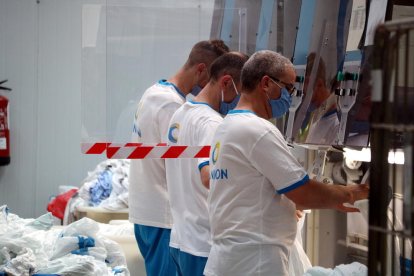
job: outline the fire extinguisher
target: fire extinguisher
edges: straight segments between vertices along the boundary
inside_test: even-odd
[[[8,117],[9,111],[9,100],[4,96],[0,94],[0,166],[8,165],[10,162],[10,146],[9,115]],[[4,83],[8,81],[6,80],[0,82],[0,86],[0,90],[11,91],[11,89],[7,87],[1,86]]]

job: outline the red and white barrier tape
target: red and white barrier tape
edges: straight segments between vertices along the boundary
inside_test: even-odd
[[[82,151],[86,154],[101,154],[105,152],[108,158],[117,159],[163,159],[186,158],[209,158],[210,146],[169,146],[163,142],[155,145],[136,143],[119,144],[105,143],[95,143],[93,144],[82,144]]]
[[[107,148],[111,143],[81,143],[81,149],[82,153],[87,154],[104,154]]]

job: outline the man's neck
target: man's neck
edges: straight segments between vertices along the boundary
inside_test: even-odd
[[[212,107],[215,111],[219,112],[220,99],[221,95],[218,87],[211,85],[211,83],[207,83],[207,84],[203,89],[194,99],[197,102],[202,102],[207,104]]]
[[[237,106],[236,109],[244,110],[248,110],[251,111],[261,118],[268,119],[270,118],[271,110],[270,106],[267,101],[265,101],[262,97],[264,96],[257,92],[253,92],[248,94],[244,93],[241,94],[241,97]]]
[[[194,75],[189,71],[191,70],[186,70],[182,67],[174,76],[168,79],[168,82],[172,83],[185,95],[189,94],[190,93],[192,89],[196,84],[194,81]]]

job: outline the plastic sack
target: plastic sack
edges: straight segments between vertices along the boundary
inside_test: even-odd
[[[117,276],[130,276],[129,271],[126,267],[122,266],[117,266],[112,269],[112,275]]]
[[[107,199],[110,195],[112,191],[112,171],[108,169],[99,174],[95,183],[91,186],[89,190],[90,196],[90,202],[93,206],[97,206],[103,201],[101,200]]]
[[[93,172],[88,172],[88,176],[82,182],[82,184],[79,190],[79,195],[86,203],[86,205],[93,206],[98,206],[112,210],[118,210],[127,208],[128,206],[127,198],[129,185],[128,177],[130,164],[129,160],[119,160],[111,159],[102,162],[97,166]],[[122,195],[122,197],[118,196]]]
[[[302,275],[304,276],[346,276],[350,275],[355,276],[365,276],[368,274],[368,270],[366,266],[362,264],[357,262],[354,262],[350,264],[344,264],[336,266],[334,269],[320,267],[316,266],[307,270],[305,274]]]
[[[115,267],[119,266],[121,267],[126,265],[126,259],[124,254],[119,244],[109,239],[104,239],[102,240],[104,244],[105,248],[107,252],[106,261],[111,267]]]
[[[106,262],[107,252],[104,248],[98,247],[84,247],[86,248],[82,248],[74,250],[71,253],[73,254],[87,256],[91,256],[95,258],[97,260],[102,262]]]
[[[295,239],[291,252],[289,262],[289,275],[297,275],[295,276],[303,275],[305,271],[312,267],[311,263],[302,246],[297,239]]]
[[[7,263],[3,268],[4,271],[10,276],[30,276],[36,269],[36,259],[34,255],[32,250],[29,248],[23,248],[19,253],[18,251],[17,256],[11,259]]]
[[[410,262],[412,261],[403,257],[404,256],[411,256],[412,252],[412,243],[410,239],[402,239],[398,236],[393,239],[393,242],[390,238],[387,242],[388,249],[392,247],[392,243],[394,243],[394,254],[389,255],[387,261],[391,262],[390,258],[394,258],[394,271],[391,271],[391,266],[388,266],[387,274],[398,275],[403,275],[403,271],[407,276],[412,275]],[[404,227],[401,217],[402,215],[403,202],[401,198],[394,197],[389,204],[387,211],[387,220],[388,228],[391,229],[395,228],[396,231],[402,231]],[[368,199],[362,200],[354,202],[354,206],[358,208],[366,222],[367,225],[369,221],[369,216],[368,212],[369,208],[369,201]],[[392,208],[395,205],[396,210],[394,212]],[[394,216],[395,214],[395,221],[393,224]],[[403,253],[402,251],[403,247],[405,249]]]
[[[10,232],[6,234],[0,235],[1,261],[0,265],[4,264],[9,266],[10,269],[12,269],[11,264],[18,270],[23,266],[27,266],[24,263],[28,260],[27,262],[31,264],[26,267],[35,266],[45,264],[47,261],[47,256],[43,250],[42,245],[42,241],[41,236],[44,231],[34,231],[36,232],[29,233],[17,232],[19,233]]]
[[[38,274],[56,274],[64,276],[82,276],[86,275],[91,276],[101,276],[108,275],[108,268],[104,262],[97,261],[91,256],[85,256],[79,255],[69,254],[63,257],[52,261],[48,263],[47,267],[42,268],[35,272]]]
[[[53,225],[53,220],[52,215],[51,213],[47,213],[30,222],[25,225],[28,226],[36,230],[49,230]]]
[[[95,241],[93,238],[81,236],[74,237],[72,236],[66,236],[68,237],[62,236],[64,237],[59,237],[56,241],[56,242],[51,259],[52,260],[62,257],[72,252],[77,250],[95,246]],[[79,253],[79,255],[83,255],[81,254]]]
[[[289,258],[289,275],[297,275],[295,276],[303,275],[305,271],[312,267],[311,263],[303,248],[302,243],[302,230],[306,216],[306,212],[304,212],[303,215],[298,222],[297,231],[293,246],[292,246]]]
[[[99,230],[99,224],[95,221],[89,218],[86,218],[86,217],[72,223],[65,228],[61,233],[61,236],[88,236],[93,238],[96,239],[96,235]]]
[[[6,224],[7,222],[7,218],[9,213],[9,209],[7,205],[3,205],[1,206],[0,207],[0,224]]]
[[[72,189],[64,193],[57,196],[49,203],[47,207],[47,211],[51,212],[54,216],[62,220],[63,219],[66,206],[70,198],[76,193],[78,189],[76,188],[77,189]]]

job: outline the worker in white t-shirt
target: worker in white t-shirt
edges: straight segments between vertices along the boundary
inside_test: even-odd
[[[303,128],[303,134],[307,133],[305,143],[309,144],[324,145],[331,145],[335,144],[339,130],[340,123],[338,117],[337,104],[336,106],[337,97],[333,92],[337,83],[336,81],[327,82],[327,75],[325,62],[321,56],[316,71],[315,83],[312,89],[312,97]],[[313,52],[308,55],[304,87],[304,91],[308,91],[309,75],[313,70],[316,57],[316,53]]]
[[[135,235],[140,250],[145,261],[147,275],[176,275],[175,266],[170,256],[169,249],[170,232],[172,221],[167,189],[164,160],[160,159],[131,160],[129,179],[130,183],[129,190],[129,219],[134,225]],[[229,50],[222,40],[212,40],[210,41],[201,41],[194,45],[185,64],[174,76],[167,80],[161,80],[146,90],[139,103],[134,121],[132,142],[151,144],[164,143],[168,130],[168,123],[173,114],[185,101],[185,97],[196,86],[204,87],[208,81],[208,71],[211,64],[214,60]]]
[[[254,53],[242,68],[242,84],[241,97],[236,108],[229,113],[218,127],[214,136],[210,154],[210,177],[209,212],[212,237],[212,246],[205,270],[205,275],[288,275],[288,264],[289,252],[295,238],[297,226],[295,209],[331,208],[347,212],[357,211],[357,209],[343,206],[344,203],[350,203],[368,197],[368,185],[354,185],[350,186],[328,185],[310,179],[305,171],[290,152],[282,135],[267,119],[280,117],[287,112],[291,101],[290,93],[294,93],[295,71],[291,62],[286,58],[272,51],[265,50]]]
[[[209,163],[208,158],[190,159],[166,159],[166,166],[167,184],[173,221],[170,244],[170,251],[177,268],[178,275],[191,276],[202,275],[210,252],[211,242],[207,203],[209,184]],[[192,101],[187,102],[178,109],[171,118],[167,137],[169,145],[203,146],[210,144],[217,127],[223,120],[222,116],[235,107],[238,101],[238,90],[240,90],[240,76],[242,67],[248,57],[242,53],[231,52],[223,55],[215,60],[210,69],[210,78],[208,83]]]

